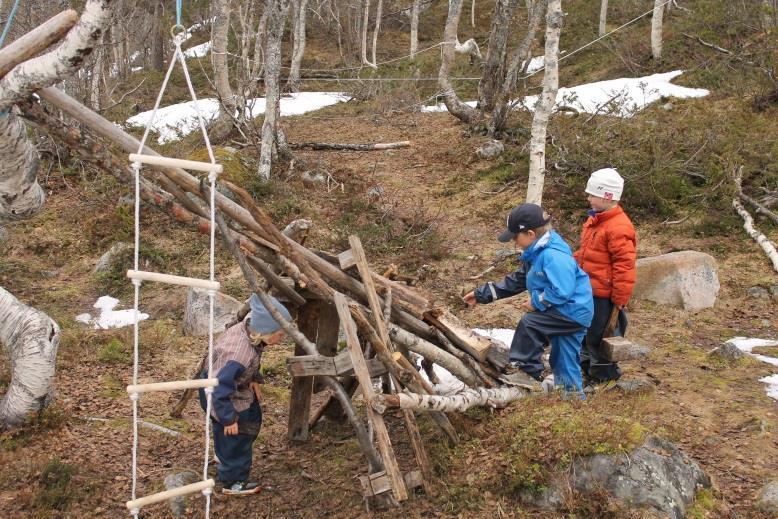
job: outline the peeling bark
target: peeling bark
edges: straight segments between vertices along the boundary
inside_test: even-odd
[[[50,398],[55,371],[56,356],[60,337],[59,325],[44,313],[23,304],[7,291],[0,287],[0,339],[11,365],[12,380],[0,404],[0,430],[22,425],[31,413],[35,413],[44,408]]]

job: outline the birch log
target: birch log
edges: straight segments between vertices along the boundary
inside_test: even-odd
[[[748,212],[736,198],[732,202],[735,209],[744,221],[743,226],[749,236],[755,240],[758,243],[770,260],[775,271],[778,272],[778,252],[775,247],[766,236],[754,228],[752,218]]]
[[[373,409],[380,413],[384,413],[387,409],[396,408],[411,410],[417,410],[434,411],[447,413],[452,412],[464,412],[468,409],[475,406],[482,406],[496,408],[502,408],[515,401],[527,397],[531,392],[519,387],[503,387],[495,389],[486,389],[482,388],[468,389],[454,395],[447,396],[427,395],[413,393],[383,394],[377,396],[372,403]]]
[[[269,12],[266,31],[265,58],[265,86],[266,108],[261,133],[261,149],[259,165],[259,176],[266,180],[270,179],[274,147],[277,143],[277,130],[279,110],[279,76],[281,64],[281,43],[289,7],[289,0],[272,0],[265,5]]]
[[[602,0],[601,4],[599,20],[598,36],[601,37],[605,34],[607,18],[608,0]]]
[[[291,92],[298,92],[300,80],[300,69],[306,45],[306,16],[308,0],[293,0],[294,13],[293,46],[290,68],[287,85],[287,89]]]
[[[559,40],[563,18],[561,0],[549,0],[546,19],[545,66],[542,93],[538,100],[533,118],[530,142],[529,173],[526,202],[541,205],[545,173],[545,148],[548,122],[555,103],[558,87],[558,68]]]
[[[55,372],[56,357],[60,336],[59,326],[44,313],[21,303],[10,293],[0,287],[0,338],[11,367],[11,381],[0,405],[0,430],[21,425],[29,415],[42,409],[49,399]]]
[[[664,6],[667,0],[654,0],[654,6],[651,25],[651,38],[652,58],[658,61],[662,59],[662,30],[663,22]]]

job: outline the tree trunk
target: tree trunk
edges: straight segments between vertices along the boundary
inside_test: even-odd
[[[266,34],[267,22],[269,10],[265,8],[258,22],[255,37],[255,43],[253,55],[253,66],[251,70],[251,78],[258,78],[264,64],[264,60],[262,42],[264,42]]]
[[[38,151],[28,139],[26,128],[22,120],[12,113],[0,117],[0,157],[4,158],[0,163],[0,224],[12,221],[27,219],[34,215],[43,205],[45,198],[45,193],[37,181],[37,174],[39,159]]]
[[[371,65],[367,58],[367,34],[368,30],[369,16],[370,0],[364,0],[363,9],[363,15],[361,27],[361,57],[362,63],[367,65]]]
[[[307,4],[308,0],[293,0],[294,12],[294,40],[291,63],[287,87],[289,92],[299,92],[300,73],[300,69],[306,45],[306,20]]]
[[[0,338],[11,365],[12,379],[0,405],[0,430],[21,425],[30,414],[40,411],[48,402],[52,389],[60,330],[58,325],[44,313],[23,304],[7,291],[0,287]]]
[[[598,36],[603,36],[606,31],[607,12],[608,6],[608,0],[601,0],[601,4],[599,21]]]
[[[377,46],[378,36],[380,31],[380,27],[382,15],[383,4],[383,0],[378,0],[377,10],[376,14],[372,45],[372,66],[377,69]]]
[[[542,94],[539,98],[536,106],[531,130],[528,185],[526,202],[541,205],[545,172],[545,147],[548,122],[554,107],[558,88],[558,68],[559,40],[563,18],[561,0],[549,0],[546,19],[545,66]]]
[[[230,85],[228,59],[228,37],[231,11],[230,0],[217,0],[213,3],[212,46],[211,59],[214,72],[214,82],[220,102],[219,116],[214,125],[213,131],[221,137],[225,137],[232,126],[237,105],[235,96]]]
[[[268,12],[267,30],[265,48],[265,88],[266,108],[261,133],[261,151],[259,165],[259,175],[267,181],[270,177],[274,147],[278,133],[277,129],[279,110],[279,76],[281,64],[281,42],[289,7],[289,0],[271,0],[265,5]]]
[[[455,59],[455,48],[458,42],[457,33],[462,7],[463,0],[450,0],[449,9],[443,36],[442,54],[441,65],[439,71],[439,85],[443,94],[445,104],[450,113],[465,123],[473,123],[478,117],[477,110],[461,102],[456,93],[450,80],[450,71]]]
[[[654,6],[651,25],[651,41],[652,55],[653,59],[660,61],[662,58],[662,30],[663,22],[664,4],[666,0],[654,0]]]
[[[414,61],[418,46],[418,30],[419,20],[420,0],[413,0],[413,4],[411,12],[410,42],[410,58]]]
[[[149,59],[150,68],[155,71],[162,71],[164,67],[165,55],[164,33],[160,21],[162,14],[162,6],[161,2],[155,2],[151,21],[150,40],[150,61]]]
[[[489,43],[481,79],[478,86],[479,94],[479,108],[485,113],[491,112],[494,107],[495,97],[505,77],[508,37],[511,30],[511,20],[518,0],[498,0],[495,6],[495,10],[492,19]]]

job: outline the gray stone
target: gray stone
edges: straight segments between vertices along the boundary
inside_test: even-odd
[[[184,335],[193,336],[204,336],[208,334],[209,300],[206,290],[201,289],[189,288],[187,294],[187,299],[184,314],[183,331]],[[221,293],[217,293],[214,302],[214,333],[221,333],[227,324],[233,320],[242,305],[240,301]]]
[[[496,261],[500,261],[508,259],[513,259],[517,256],[517,252],[513,249],[500,249],[494,252]]]
[[[682,519],[688,506],[692,503],[699,488],[709,488],[711,484],[710,478],[704,473],[696,462],[688,457],[670,442],[657,437],[649,437],[644,444],[627,455],[599,455],[575,461],[570,471],[570,485],[581,492],[604,490],[617,499],[623,501],[630,506],[646,507],[673,519]]]
[[[327,179],[324,174],[313,171],[307,171],[302,173],[301,179],[305,187],[315,187],[319,185],[325,184]]]
[[[476,149],[476,154],[481,158],[489,159],[490,158],[495,158],[501,155],[504,151],[504,145],[501,141],[495,140],[491,140],[485,145]]]
[[[183,472],[168,474],[164,480],[164,485],[166,490],[171,490],[196,482],[198,477],[194,472],[188,471]],[[177,518],[186,516],[187,501],[186,496],[178,496],[168,500],[172,515],[172,516]]]
[[[720,287],[715,259],[710,255],[696,251],[680,251],[653,257],[642,258],[637,261],[637,280],[633,293],[634,298],[653,301],[660,304],[680,306],[686,310],[694,312],[714,306]]]
[[[134,195],[123,195],[123,196],[119,198],[118,203],[119,206],[126,206],[133,207],[134,205]]]
[[[759,286],[754,286],[747,289],[747,297],[751,299],[769,300],[771,297],[771,295],[766,288]]]
[[[8,237],[8,233],[5,227],[0,226],[0,243],[7,241]]]
[[[647,393],[652,391],[655,389],[655,385],[651,381],[644,379],[633,379],[629,380],[620,380],[605,390],[608,391],[620,391],[626,393]]]
[[[773,301],[778,302],[778,285],[771,285],[768,290],[773,300]],[[0,240],[2,240],[2,237],[0,237]]]
[[[766,513],[774,514],[778,514],[778,480],[774,480],[766,484],[761,491],[757,499],[756,506],[757,508]]]
[[[106,272],[110,270],[121,253],[133,246],[125,242],[117,242],[106,252],[102,255],[95,266],[94,271],[96,273]]]
[[[729,361],[734,361],[739,359],[746,355],[745,353],[733,344],[729,342],[725,342],[710,352],[710,355]]]
[[[673,110],[674,107],[672,103],[669,102],[662,105],[663,110],[669,111]]]
[[[384,189],[381,185],[377,185],[372,187],[366,193],[368,198],[380,198],[384,193]]]

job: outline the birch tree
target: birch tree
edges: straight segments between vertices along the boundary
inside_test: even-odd
[[[7,114],[0,118],[0,224],[30,218],[40,209],[45,199],[43,190],[37,182],[38,152],[28,138],[25,125],[13,112],[13,105],[29,97],[32,93],[61,81],[71,75],[83,65],[85,57],[90,55],[110,21],[114,2],[110,0],[88,0],[78,24],[67,33],[59,47],[19,64],[0,80],[0,109]],[[11,362],[12,381],[0,405],[0,428],[15,426],[23,422],[29,414],[39,411],[46,403],[50,394],[59,339],[59,326],[45,314],[21,303],[7,291],[0,289],[0,340]]]
[[[410,31],[410,58],[413,60],[418,49],[418,32],[420,8],[420,0],[413,0],[411,12]]]
[[[607,14],[608,4],[608,0],[601,0],[600,14],[599,19],[598,36],[601,37],[605,34],[606,30]]]
[[[261,143],[259,167],[259,176],[266,180],[270,178],[274,150],[284,143],[283,135],[278,126],[280,93],[279,84],[279,77],[281,65],[281,42],[290,4],[289,0],[268,0],[266,7],[268,13],[265,44],[265,71],[264,76],[266,105],[264,119],[261,131]]]
[[[456,53],[456,47],[458,43],[457,32],[463,4],[463,0],[450,0],[448,13],[444,30],[441,54],[441,64],[438,77],[438,82],[443,95],[444,102],[449,112],[456,117],[466,123],[474,123],[479,117],[478,112],[473,108],[460,101],[454,89],[450,79],[450,70],[453,65]]]
[[[662,59],[662,32],[664,8],[665,0],[654,0],[654,6],[651,24],[651,38],[652,58],[658,61]]]
[[[490,112],[494,106],[494,100],[505,76],[505,72],[509,31],[507,29],[513,16],[518,0],[497,0],[492,18],[489,41],[482,77],[478,85],[479,93],[479,105],[482,110]]]
[[[383,0],[378,0],[377,8],[374,27],[373,36],[371,55],[372,55],[372,64],[373,68],[377,68],[377,51],[378,37],[380,30],[383,7]]]
[[[529,172],[526,202],[541,205],[544,184],[545,170],[545,148],[548,122],[554,106],[558,89],[558,68],[559,40],[563,18],[561,0],[548,0],[548,8],[546,18],[545,47],[545,66],[543,82],[543,90],[536,105],[531,131],[529,159]]]
[[[298,92],[300,80],[300,69],[306,45],[306,13],[308,0],[293,0],[292,3],[294,12],[293,45],[292,55],[288,80],[287,85],[287,89],[291,92]]]
[[[212,128],[214,138],[225,137],[231,128],[237,106],[236,97],[230,84],[228,58],[228,39],[230,23],[230,15],[231,11],[230,0],[213,0],[213,20],[211,34],[212,47],[211,60],[214,73],[214,83],[220,102],[219,116]]]

